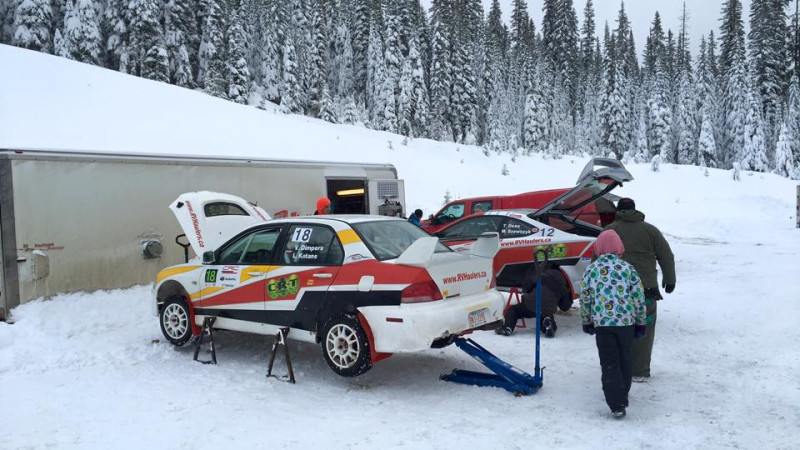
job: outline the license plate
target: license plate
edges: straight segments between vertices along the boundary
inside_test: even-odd
[[[483,325],[487,323],[488,308],[485,308],[470,312],[468,316],[469,326],[471,328],[475,328],[475,327]]]

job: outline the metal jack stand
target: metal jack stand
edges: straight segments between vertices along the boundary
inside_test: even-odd
[[[286,340],[286,338],[291,330],[287,327],[281,327],[275,335],[275,340],[271,352],[268,368],[267,377],[274,377],[285,382],[285,377],[279,377],[272,374],[273,367],[279,344],[282,345],[284,349],[284,353],[288,370],[288,382],[294,384],[296,383],[291,362],[289,350]]]
[[[543,385],[543,372],[544,368],[540,367],[540,339],[541,317],[541,278],[549,264],[547,253],[539,249],[535,254],[536,297],[535,363],[534,375],[529,374],[501,360],[484,348],[468,338],[457,338],[455,342],[457,347],[471,356],[494,373],[487,373],[455,369],[452,373],[440,376],[442,380],[464,384],[480,386],[499,387],[511,392],[518,396],[535,394]]]
[[[203,364],[217,364],[213,330],[213,325],[217,317],[206,317],[203,322],[202,331],[195,348],[193,360],[200,362]],[[211,353],[211,360],[199,360],[198,358],[204,337],[206,333],[209,335],[209,345]]]

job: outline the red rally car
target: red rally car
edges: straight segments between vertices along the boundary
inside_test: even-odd
[[[582,220],[590,206],[600,199],[608,203],[614,198],[609,192],[626,182],[633,180],[633,176],[618,161],[601,159],[602,167],[596,170],[594,166],[600,159],[596,158],[589,163],[580,176],[576,187],[564,193],[539,209],[521,209],[492,211],[470,215],[447,225],[435,234],[446,245],[458,251],[469,251],[478,237],[484,233],[495,232],[500,234],[501,248],[495,257],[493,266],[499,287],[509,288],[522,286],[525,279],[533,275],[534,252],[540,249],[546,250],[550,258],[570,287],[573,298],[577,298],[578,288],[583,271],[591,259],[595,237],[602,231],[602,227],[596,224],[596,213],[589,214],[593,223]],[[614,220],[615,211],[608,218],[608,223]]]
[[[501,246],[496,232],[478,237],[469,252],[454,252],[417,227],[404,220],[380,216],[312,216],[270,220],[263,210],[237,197],[208,192],[182,194],[171,206],[196,254],[203,258],[161,270],[153,289],[153,303],[164,337],[175,346],[185,345],[201,333],[200,326],[206,317],[216,317],[215,328],[274,335],[280,327],[290,327],[289,338],[321,345],[323,356],[333,371],[342,376],[356,376],[365,372],[376,362],[396,352],[407,352],[448,345],[458,336],[476,330],[497,328],[502,321],[503,297],[495,288],[491,262]]]

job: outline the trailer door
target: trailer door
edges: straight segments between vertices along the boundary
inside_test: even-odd
[[[368,182],[369,213],[388,216],[405,217],[410,213],[406,209],[404,187],[404,180],[390,179],[375,179]]]
[[[5,276],[4,275],[5,269],[3,261],[4,250],[3,246],[2,231],[2,226],[0,226],[0,318],[4,318],[8,314],[6,302]],[[0,206],[0,223],[2,223],[2,209]]]

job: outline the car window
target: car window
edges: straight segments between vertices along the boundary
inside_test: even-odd
[[[283,265],[310,265],[314,266],[327,265],[339,265],[343,262],[344,251],[336,233],[331,229],[325,226],[305,224],[297,224],[290,227],[287,239],[282,254]]]
[[[218,264],[227,265],[233,265],[238,264],[253,235],[251,234],[242,237],[235,242],[228,246],[221,252]]]
[[[206,217],[211,217],[231,215],[240,215],[247,216],[249,214],[236,204],[224,202],[216,202],[212,203],[209,203],[204,206],[204,212]]]
[[[252,265],[258,265],[269,264],[273,261],[274,248],[280,234],[281,228],[265,231],[254,234],[252,238],[249,242],[246,250],[240,261],[241,264]]]
[[[454,203],[445,208],[441,213],[437,215],[437,221],[440,223],[447,223],[458,219],[463,217],[465,209],[465,203]]]
[[[458,237],[469,238],[479,237],[483,232],[495,232],[499,231],[500,226],[504,219],[502,216],[480,216],[464,220],[439,233],[439,237],[444,238],[454,238]]]
[[[529,224],[517,219],[509,218],[507,222],[504,223],[501,229],[501,238],[515,238],[528,236],[539,232],[539,230],[536,226]]]
[[[376,258],[382,261],[399,257],[404,251],[421,237],[431,237],[428,233],[416,226],[404,220],[382,220],[380,221],[356,223],[352,225],[355,230]],[[449,248],[438,242],[435,253],[450,252]]]
[[[488,201],[482,201],[473,203],[472,208],[472,213],[486,212],[492,209],[492,201],[490,200]]]

